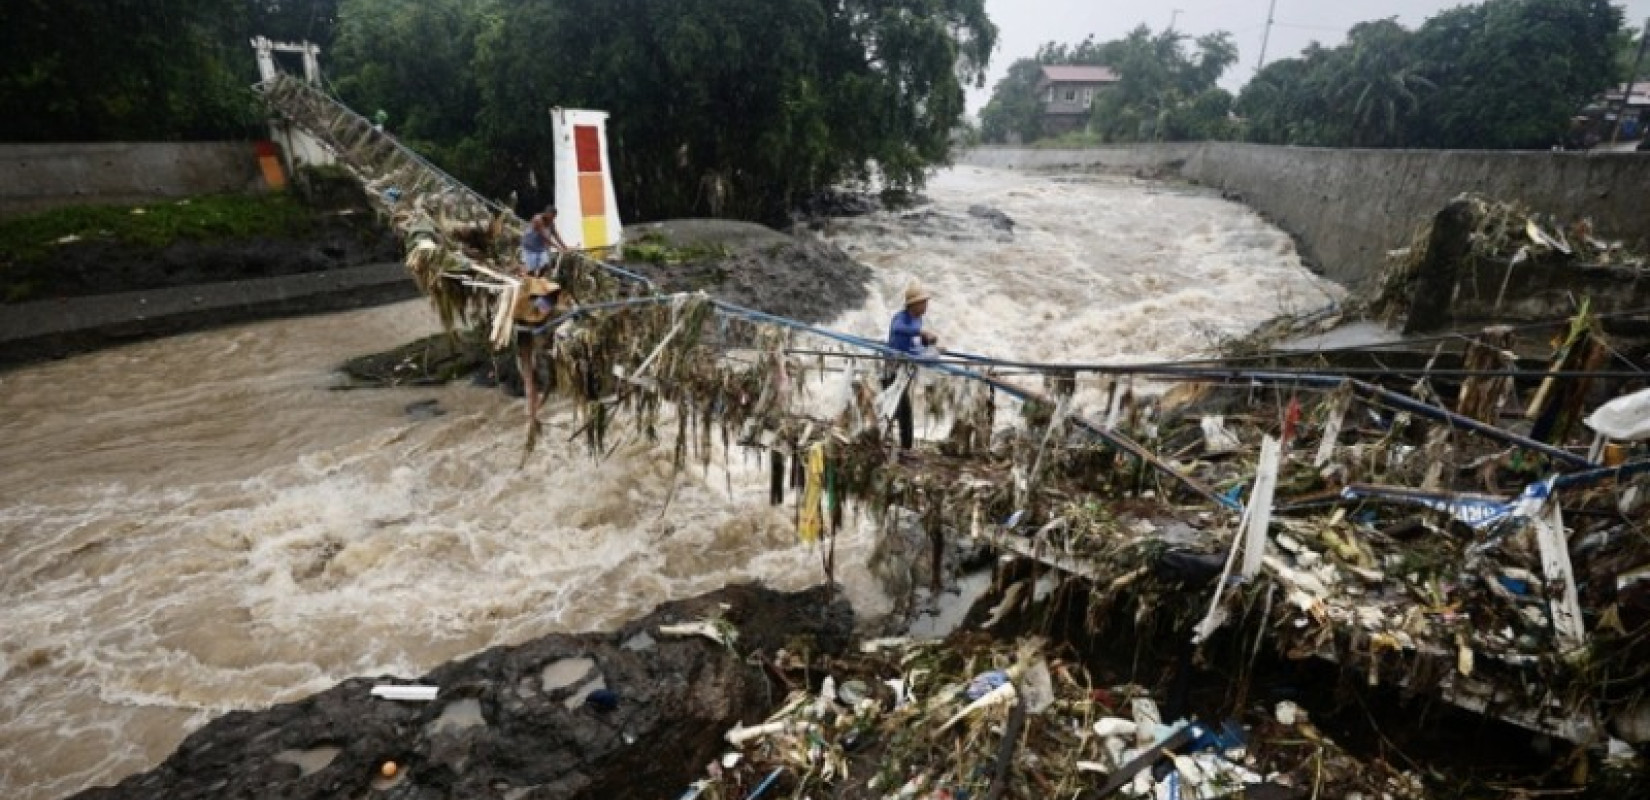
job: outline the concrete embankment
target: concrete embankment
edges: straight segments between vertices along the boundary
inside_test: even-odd
[[[0,368],[79,353],[115,344],[260,319],[352,309],[418,297],[418,290],[401,263],[389,263],[284,276],[74,298],[47,300],[6,306],[0,316]]]
[[[255,152],[250,142],[103,143],[0,144],[0,218],[70,205],[137,203],[215,193],[239,192],[263,185]]]
[[[981,147],[961,155],[960,164],[1007,169],[1062,169],[1166,170],[1235,195],[1295,237],[1305,261],[1354,290],[1365,287],[1381,273],[1386,252],[1409,245],[1415,230],[1457,195],[1468,191],[1522,204],[1565,220],[1590,218],[1599,234],[1631,243],[1650,240],[1650,215],[1643,212],[1650,184],[1650,154],[1622,153],[1348,150],[1265,146],[1214,142],[1062,149]]]

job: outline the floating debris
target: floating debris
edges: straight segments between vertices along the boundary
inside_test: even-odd
[[[439,691],[439,687],[427,686],[379,685],[373,687],[369,693],[373,696],[396,701],[427,702],[435,700]]]

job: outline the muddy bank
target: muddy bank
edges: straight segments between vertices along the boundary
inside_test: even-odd
[[[727,302],[811,323],[827,322],[847,310],[860,307],[866,301],[870,270],[835,246],[810,238],[787,235],[753,223],[699,219],[670,221],[633,226],[627,230],[627,239],[644,243],[659,242],[658,257],[650,260],[636,257],[645,248],[627,247],[623,265],[646,275],[667,292],[703,290]]]
[[[389,677],[352,679],[313,697],[260,712],[235,712],[219,718],[191,736],[160,766],[110,787],[82,792],[80,798],[323,798],[363,796],[374,789],[405,798],[673,797],[722,749],[721,736],[736,723],[764,718],[784,692],[771,687],[763,667],[746,662],[741,654],[787,648],[821,657],[842,652],[852,628],[852,611],[840,596],[832,602],[823,588],[788,595],[752,586],[736,586],[666,606],[611,633],[547,636],[515,647],[498,647],[442,666],[413,681]],[[384,684],[439,686],[434,702],[399,702],[371,696],[372,687]],[[668,625],[708,621],[738,635],[725,645],[702,635],[670,635]],[[385,778],[385,762],[394,762],[393,777]]]
[[[269,318],[358,308],[415,297],[417,289],[400,266],[401,246],[397,238],[369,206],[359,187],[334,175],[301,173],[291,194],[222,195],[143,205],[73,207],[8,221],[0,229],[0,300],[8,309],[0,320],[0,368],[77,354],[117,344]]]
[[[50,278],[40,289],[44,298],[67,298],[319,272],[400,260],[400,245],[370,214],[329,212],[316,217],[307,235],[293,238],[258,237],[253,239],[216,242],[182,241],[155,250],[114,242],[88,241],[61,246],[52,260]]]
[[[333,170],[305,170],[296,175],[291,190],[285,194],[217,195],[146,204],[71,207],[6,222],[0,242],[0,298],[9,303],[71,298],[312,273],[401,260],[401,246],[395,234],[374,211],[362,189],[347,174]]]

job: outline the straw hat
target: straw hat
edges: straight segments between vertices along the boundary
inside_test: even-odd
[[[559,285],[554,282],[540,277],[533,276],[528,278],[523,282],[529,296],[540,296],[552,294],[560,289]]]
[[[904,295],[904,305],[908,307],[917,303],[930,299],[931,296],[918,282],[912,281],[905,290]]]

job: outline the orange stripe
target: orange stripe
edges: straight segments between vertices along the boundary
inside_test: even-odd
[[[604,176],[599,174],[582,174],[578,176],[578,182],[580,201],[580,210],[584,216],[605,216],[607,210],[605,203],[605,183]]]

